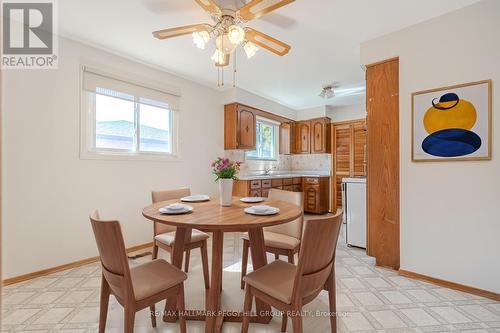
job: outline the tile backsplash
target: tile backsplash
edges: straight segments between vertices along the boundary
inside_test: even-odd
[[[278,160],[279,161],[245,160],[245,152],[242,150],[225,150],[225,156],[232,160],[242,161],[241,172],[243,173],[255,171],[260,171],[266,168],[272,168],[275,170],[286,170],[290,171],[297,170],[303,170],[314,171],[323,170],[321,171],[331,170],[331,154],[315,154],[293,155],[279,155]]]

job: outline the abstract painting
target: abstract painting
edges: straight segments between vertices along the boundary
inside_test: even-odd
[[[412,93],[412,161],[418,161],[482,160],[491,160],[491,80],[482,81]]]

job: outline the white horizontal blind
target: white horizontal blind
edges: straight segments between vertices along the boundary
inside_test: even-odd
[[[83,71],[83,89],[87,91],[127,100],[132,100],[137,99],[136,101],[143,104],[160,107],[167,108],[173,111],[179,111],[180,97],[171,93],[160,90],[156,88],[152,88],[122,80],[89,68],[84,66]]]

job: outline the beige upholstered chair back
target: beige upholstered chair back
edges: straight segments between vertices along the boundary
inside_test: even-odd
[[[300,291],[302,298],[317,295],[323,288],[332,270],[334,263],[336,247],[341,225],[341,213],[339,212],[334,216],[310,220],[305,223],[305,228],[300,250],[298,268],[298,275],[302,276],[301,280]]]
[[[152,202],[155,203],[168,200],[179,199],[186,196],[190,196],[191,192],[189,188],[179,188],[179,189],[156,191],[152,191]],[[175,227],[166,225],[159,223],[155,222],[154,227],[154,236],[164,233],[175,231],[176,229]]]
[[[288,223],[283,224],[275,226],[269,227],[264,228],[265,231],[269,231],[286,235],[301,239],[302,237],[303,216],[301,216],[295,220]],[[277,189],[270,189],[268,197],[269,200],[279,200],[287,202],[298,205],[303,210],[303,192],[297,192],[285,191]]]
[[[133,293],[130,277],[130,273],[123,237],[119,221],[113,220],[106,221],[101,219],[97,210],[91,214],[90,219],[97,245],[103,270],[103,274],[114,293],[122,298]]]

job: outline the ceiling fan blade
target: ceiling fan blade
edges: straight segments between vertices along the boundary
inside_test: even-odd
[[[290,51],[291,46],[285,43],[263,33],[255,30],[251,28],[245,28],[245,36],[247,40],[252,42],[257,45],[268,50],[273,53],[278,54],[276,55],[282,56],[286,55]]]
[[[194,32],[204,31],[208,31],[208,32],[212,30],[212,26],[209,24],[196,24],[194,25],[183,26],[179,27],[166,29],[153,32],[153,35],[155,38],[163,40],[164,39],[175,37],[183,35],[191,34]]]
[[[244,20],[249,21],[257,18],[263,15],[271,12],[292,2],[296,0],[253,0],[248,3],[238,10],[237,14]]]
[[[195,0],[196,4],[197,3],[207,12],[218,17],[221,16],[222,12],[218,5],[212,0]]]
[[[218,67],[224,67],[229,65],[230,58],[230,54],[226,54],[228,53],[224,54],[224,63],[218,64],[220,63],[215,63],[215,66]]]

